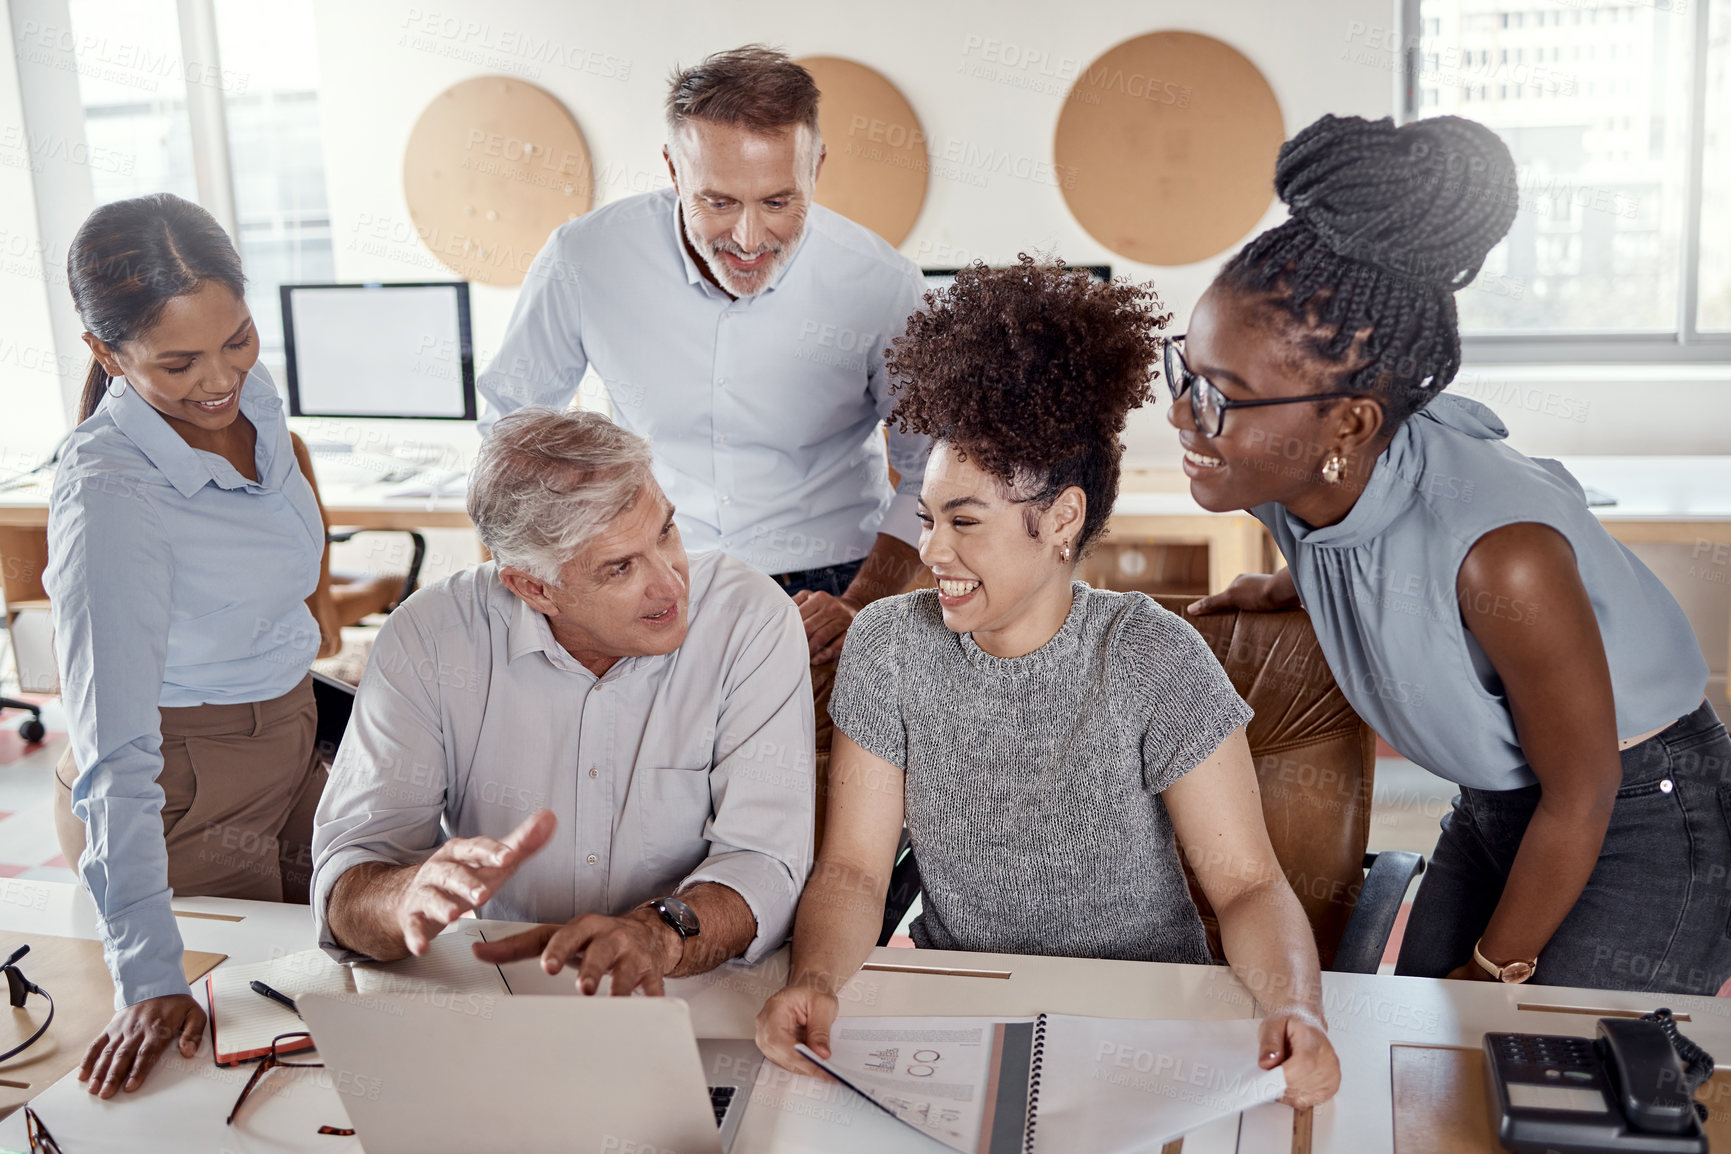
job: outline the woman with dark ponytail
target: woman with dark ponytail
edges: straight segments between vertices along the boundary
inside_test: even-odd
[[[70,287],[94,359],[51,495],[47,573],[71,748],[57,768],[56,833],[95,901],[116,992],[116,1016],[89,1048],[78,1076],[104,1097],[137,1088],[170,1044],[192,1057],[206,1018],[187,988],[170,894],[305,901],[312,819],[324,778],[313,752],[315,713],[308,667],[321,645],[321,630],[308,603],[321,586],[325,531],[313,488],[298,459],[275,388],[257,365],[258,344],[236,249],[214,219],[197,205],[163,194],[108,204],[90,214],[67,256]]]
[[[1362,716],[1408,758],[1461,786],[1408,921],[1397,973],[1712,995],[1731,974],[1731,838],[1722,801],[1731,782],[1731,741],[1704,698],[1708,670],[1684,613],[1652,573],[1597,523],[1578,484],[1557,462],[1527,458],[1502,443],[1507,431],[1488,407],[1444,392],[1461,364],[1454,292],[1470,282],[1514,218],[1517,202],[1513,158],[1493,132],[1449,116],[1407,124],[1325,116],[1281,148],[1275,183],[1292,219],[1252,240],[1225,268],[1198,303],[1186,336],[1167,343],[1168,382],[1193,496],[1209,510],[1248,509],[1269,528],[1289,564],[1275,575],[1244,576],[1190,610],[1306,608],[1341,689]]]

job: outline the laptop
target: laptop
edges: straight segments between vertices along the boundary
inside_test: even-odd
[[[665,1150],[688,1154],[722,1154],[730,1148],[764,1059],[750,1040],[695,1040],[687,1003],[676,998],[540,996],[447,999],[369,997],[364,1000],[308,994],[297,1001],[333,1085],[369,1154],[422,1154],[437,1150],[510,1150],[524,1154],[586,1150]]]

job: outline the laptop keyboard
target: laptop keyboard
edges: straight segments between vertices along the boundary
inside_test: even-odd
[[[729,1107],[736,1094],[737,1086],[710,1086],[708,1089],[718,1128],[724,1121]]]

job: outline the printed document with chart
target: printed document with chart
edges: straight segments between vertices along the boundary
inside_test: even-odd
[[[1258,1021],[1160,1021],[1044,1015],[1023,1019],[951,1018],[840,1018],[831,1030],[831,1058],[812,1060],[894,1117],[964,1154],[1040,1154],[1084,1150],[1113,1154],[1158,1150],[1164,1142],[1213,1121],[1278,1098],[1285,1092],[1284,1073],[1257,1066]]]

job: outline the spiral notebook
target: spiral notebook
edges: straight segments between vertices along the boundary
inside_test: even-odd
[[[840,1081],[903,1123],[964,1154],[1038,1154],[1086,1150],[1109,1154],[1155,1151],[1171,1139],[1213,1121],[1279,1098],[1286,1090],[1282,1070],[1263,1071],[1257,1064],[1257,1020],[1185,1021],[1114,1019],[1044,1014],[1034,1018],[841,1018],[831,1030],[831,1058],[821,1060],[801,1045],[800,1052]]]

